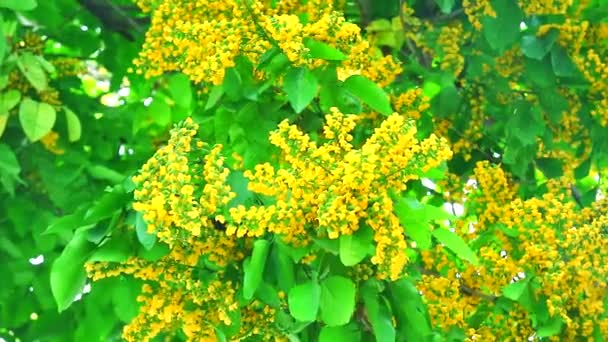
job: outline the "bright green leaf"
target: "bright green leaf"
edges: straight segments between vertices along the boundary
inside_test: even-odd
[[[303,111],[317,95],[318,87],[318,82],[314,74],[304,67],[292,68],[287,72],[285,76],[283,89],[287,94],[288,99],[292,107],[297,114]]]
[[[43,91],[48,87],[48,79],[43,67],[38,58],[32,54],[28,52],[19,55],[17,60],[17,64],[22,73],[30,83],[38,92]]]
[[[451,13],[453,6],[454,8],[455,0],[435,0],[435,2],[440,9],[442,13],[447,14]]]
[[[51,289],[59,311],[60,312],[68,308],[83,288],[86,280],[86,273],[84,269],[84,264],[88,257],[90,252],[94,245],[87,240],[87,232],[83,230],[77,232],[65,248],[60,256],[53,262],[51,270],[50,279]]]
[[[526,290],[528,288],[529,278],[524,278],[526,279],[521,280],[511,283],[503,288],[503,294],[505,297],[514,301],[518,301],[519,299]]]
[[[458,257],[468,261],[475,265],[479,264],[478,258],[476,255],[462,238],[458,235],[444,228],[440,228],[433,231],[432,234],[439,242],[443,244],[449,249],[453,251]]]
[[[148,231],[148,225],[143,218],[143,214],[141,212],[137,212],[135,218],[135,227],[137,239],[146,250],[151,250],[156,243],[157,237],[155,233]]]
[[[371,287],[367,282],[362,289],[362,297],[368,319],[372,326],[372,329],[377,342],[394,342],[396,337],[396,332],[392,322],[392,315],[389,309],[381,299],[383,298],[378,291],[378,290]]]
[[[353,324],[348,325],[340,326],[335,327],[325,326],[321,329],[319,336],[319,342],[346,342],[361,341],[361,332],[357,325]]]
[[[266,263],[270,245],[269,241],[261,239],[254,242],[251,258],[246,260],[244,266],[243,294],[245,299],[251,299],[261,282]]]
[[[303,322],[316,321],[317,313],[319,309],[321,293],[321,287],[317,282],[311,281],[295,286],[289,291],[288,298],[288,304],[291,315],[296,319]]]
[[[153,118],[155,123],[163,127],[168,125],[171,121],[171,109],[167,103],[160,97],[155,97],[152,102],[147,109]]]
[[[321,286],[320,313],[321,319],[329,326],[338,326],[343,325],[349,322],[354,311],[355,307],[355,298],[356,290],[355,285],[350,279],[339,276],[332,276],[322,281]]]
[[[16,11],[27,11],[35,9],[37,6],[37,1],[35,0],[3,0],[1,1],[0,2],[0,7],[2,7],[10,9]]]
[[[190,109],[192,102],[192,89],[191,84],[189,78],[185,75],[180,73],[171,76],[168,81],[169,91],[171,94],[172,98],[176,103],[179,106],[185,109]]]
[[[538,337],[544,338],[545,337],[555,336],[559,334],[562,330],[563,325],[564,323],[561,317],[557,316],[558,317],[553,317],[547,322],[543,324],[536,330]]]
[[[10,89],[5,92],[0,94],[0,115],[8,115],[8,112],[18,104],[21,99],[21,94],[18,90]]]
[[[373,109],[387,116],[393,113],[388,96],[384,90],[375,83],[364,76],[358,75],[354,75],[347,78],[343,85],[343,87],[353,94],[363,102],[370,106]]]
[[[63,109],[66,117],[68,137],[69,141],[72,142],[78,141],[81,137],[82,130],[80,121],[77,115],[71,110],[68,107],[64,106]]]
[[[25,98],[21,103],[19,111],[19,117],[21,125],[27,137],[33,142],[37,141],[50,132],[56,120],[56,111],[50,104],[34,101],[29,98]]]
[[[319,41],[309,38],[305,38],[304,43],[305,47],[309,49],[308,56],[310,58],[315,58],[333,61],[342,61],[347,59],[346,55],[339,50],[331,46]]]
[[[339,254],[341,262],[346,266],[354,266],[360,262],[373,251],[373,232],[369,226],[364,225],[351,235],[341,235],[339,241]]]

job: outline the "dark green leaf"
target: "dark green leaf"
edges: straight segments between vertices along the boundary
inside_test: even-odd
[[[520,24],[523,20],[523,13],[515,1],[507,0],[494,0],[490,2],[497,15],[496,17],[484,16],[481,20],[483,26],[482,30],[488,44],[495,50],[499,52],[503,52],[514,43],[518,40],[520,33]]]
[[[16,156],[9,146],[4,144],[0,143],[0,182],[3,185],[4,189],[12,195],[14,195],[14,191],[16,183],[20,182],[19,173],[21,172],[21,168],[18,161]]]
[[[528,57],[533,59],[542,60],[545,56],[550,51],[553,46],[559,35],[559,30],[555,29],[552,29],[542,37],[538,37],[535,35],[527,35],[522,37],[521,46],[523,54]]]

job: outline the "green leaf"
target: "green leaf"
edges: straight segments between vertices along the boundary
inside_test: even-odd
[[[346,55],[339,50],[329,45],[319,41],[309,38],[304,38],[304,44],[307,49],[308,47],[308,58],[315,58],[333,61],[342,61],[347,59]]]
[[[21,103],[19,111],[19,117],[21,125],[27,137],[33,142],[37,141],[50,132],[56,120],[56,111],[50,104],[34,101],[29,98],[25,98]]]
[[[458,235],[444,228],[440,228],[433,231],[432,234],[437,240],[455,253],[458,257],[468,261],[474,265],[478,265],[479,263],[478,257],[476,255],[462,238]]]
[[[254,242],[251,258],[246,260],[244,264],[244,271],[243,292],[244,298],[248,300],[252,298],[261,282],[263,273],[264,271],[269,250],[270,244],[267,240],[261,239]]]
[[[451,13],[453,6],[454,8],[455,0],[435,0],[435,2],[440,9],[442,13],[447,14]]]
[[[541,325],[537,330],[537,336],[542,338],[546,337],[555,336],[559,334],[562,330],[563,324],[564,323],[561,317],[553,317],[548,321]]]
[[[517,2],[509,0],[492,0],[491,4],[497,15],[496,18],[487,16],[481,18],[483,35],[492,49],[502,53],[504,51],[519,39],[520,32],[520,24],[524,18],[522,10],[518,7]]]
[[[88,165],[86,168],[87,172],[94,178],[108,181],[114,184],[119,184],[125,179],[125,175],[122,174],[110,168],[100,164],[94,165]]]
[[[273,263],[274,269],[276,269],[277,280],[279,288],[283,291],[287,292],[294,286],[295,282],[295,278],[294,263],[290,256],[286,253],[285,249],[290,248],[282,244],[276,243],[275,242],[271,256]]]
[[[9,115],[8,113],[4,114],[0,113],[0,138],[1,138],[3,134],[6,127],[8,121]]]
[[[347,78],[343,85],[343,87],[353,94],[363,102],[370,106],[373,109],[387,116],[393,113],[388,96],[382,88],[372,81],[361,75],[354,75]]]
[[[192,89],[191,84],[189,78],[185,75],[180,73],[171,76],[168,81],[169,91],[173,99],[177,105],[185,109],[189,109],[192,104]]]
[[[35,0],[3,0],[1,1],[0,2],[0,8],[2,7],[10,9],[16,11],[27,11],[32,10],[37,7],[37,1]]]
[[[545,122],[542,117],[542,115],[538,107],[531,107],[529,103],[525,101],[522,101],[515,103],[513,111],[507,123],[507,129],[509,133],[520,142],[522,146],[533,145],[536,141],[537,137],[542,135],[545,130]]]
[[[336,327],[324,326],[321,330],[319,336],[319,342],[346,342],[361,341],[361,332],[357,325],[353,324],[341,326]]]
[[[32,54],[28,52],[19,55],[17,60],[17,64],[19,68],[23,74],[33,87],[39,92],[44,91],[48,86],[48,79],[43,67],[38,58]]]
[[[563,173],[563,163],[561,160],[553,158],[540,158],[535,161],[537,166],[543,173],[547,178],[555,178],[560,177]]]
[[[371,253],[373,253],[373,230],[368,226],[366,225],[361,227],[351,235],[341,235],[339,241],[339,256],[342,263],[346,266],[354,266],[360,262]]]
[[[578,75],[578,69],[569,56],[566,50],[562,46],[554,45],[551,51],[551,64],[554,72],[556,76],[563,77],[572,77]]]
[[[378,290],[369,286],[370,282],[368,280],[365,284],[362,290],[362,297],[369,322],[371,323],[373,332],[377,342],[394,342],[396,337],[396,333],[392,323],[392,316],[390,310],[381,299],[383,298],[378,291]]]
[[[8,115],[8,112],[18,104],[21,99],[21,93],[17,90],[11,89],[1,94],[0,95],[0,115]]]
[[[542,60],[551,49],[553,46],[559,35],[559,30],[555,29],[552,29],[542,37],[538,37],[535,35],[527,35],[522,37],[521,44],[521,48],[524,55],[528,57],[533,59]]]
[[[457,113],[460,107],[461,101],[461,97],[458,91],[454,85],[452,84],[442,88],[438,95],[433,98],[432,101],[433,109],[438,118],[445,118],[449,116]]]
[[[135,218],[135,226],[137,239],[146,250],[151,250],[156,243],[157,237],[155,233],[148,233],[148,225],[143,218],[143,214],[141,212],[137,212]]]
[[[343,325],[349,322],[355,309],[355,296],[356,290],[355,285],[350,279],[339,276],[332,276],[322,281],[321,286],[320,313],[321,319],[329,326],[338,326]]]
[[[304,67],[298,68],[290,68],[287,72],[285,76],[283,88],[287,95],[289,102],[296,113],[300,113],[307,107],[317,94],[318,88],[318,82],[314,74]]]
[[[224,92],[223,87],[222,85],[217,85],[213,87],[212,87],[206,104],[204,110],[208,110],[214,107],[222,96]]]
[[[147,109],[154,120],[154,122],[160,126],[164,127],[168,125],[171,121],[171,109],[167,103],[165,102],[163,98],[157,96],[153,100],[151,104],[149,105]]]
[[[12,150],[8,145],[0,143],[0,182],[5,190],[13,196],[16,184],[21,181],[18,174],[22,171],[18,161],[16,156]]]
[[[84,269],[84,264],[87,259],[90,251],[94,245],[87,240],[87,232],[84,230],[79,230],[74,236],[57,259],[52,264],[50,276],[50,282],[52,293],[58,308],[59,312],[63,311],[68,308],[83,288],[86,280],[86,273]]]
[[[64,106],[63,109],[66,117],[68,137],[69,141],[72,142],[78,141],[81,137],[81,124],[79,119],[77,115],[72,111],[68,107]]]
[[[0,39],[0,65],[2,65],[4,60],[5,55],[8,49],[8,45],[6,39]],[[4,20],[1,14],[0,16],[0,37],[4,37],[9,36],[4,33]],[[0,80],[0,90],[4,88],[6,85],[3,79],[1,82]],[[7,79],[7,75],[2,75],[0,77],[4,78],[5,76]],[[1,136],[1,131],[0,134]]]
[[[536,86],[542,88],[555,87],[556,82],[555,75],[553,71],[552,66],[546,60],[540,61],[533,59],[528,58],[524,58],[525,76]]]
[[[111,217],[117,212],[123,209],[131,198],[130,194],[126,193],[120,187],[116,187],[110,192],[104,193],[87,211],[84,218],[87,222],[97,222],[103,219]]]
[[[514,282],[504,287],[502,292],[505,297],[514,301],[518,301],[523,294],[528,288],[529,278],[525,278],[525,279]]]
[[[123,236],[118,236],[112,238],[95,250],[92,255],[88,258],[87,262],[123,262],[127,260],[130,256],[134,254],[134,250],[131,244],[130,240]]]
[[[317,313],[319,309],[321,293],[321,287],[317,282],[309,281],[308,282],[295,286],[289,291],[288,298],[288,302],[289,310],[292,316],[299,321],[305,322],[312,321],[316,321]]]
[[[425,341],[431,333],[430,317],[420,294],[414,285],[408,280],[403,278],[395,282],[389,283],[390,296],[398,323],[399,330],[399,334],[404,336],[407,341]]]

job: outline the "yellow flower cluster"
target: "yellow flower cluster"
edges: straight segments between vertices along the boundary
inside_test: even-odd
[[[465,62],[464,57],[460,52],[460,48],[463,42],[468,39],[469,34],[465,32],[461,23],[451,26],[443,26],[440,30],[437,42],[440,46],[443,55],[441,59],[440,68],[443,70],[450,70],[456,78],[463,72]]]
[[[323,62],[307,59],[308,50],[304,43],[304,38],[312,38],[333,46],[345,53],[348,59],[339,70],[341,75],[362,74],[384,85],[391,83],[401,70],[396,61],[389,56],[374,56],[369,42],[361,37],[359,26],[347,22],[334,8],[330,2],[310,1],[304,6],[299,6],[297,1],[285,1],[274,7],[264,1],[232,1],[221,2],[205,0],[190,1],[182,0],[165,0],[156,4],[140,1],[142,8],[153,11],[151,28],[148,32],[142,51],[136,63],[139,71],[150,77],[170,71],[182,71],[195,82],[222,83],[226,69],[234,66],[236,56],[243,55],[255,62],[273,45],[279,47],[292,63],[318,67]],[[306,14],[307,22],[300,19],[302,14]]]
[[[267,232],[280,235],[286,243],[294,245],[307,245],[314,237],[335,239],[355,233],[363,222],[373,228],[377,251],[371,262],[378,266],[378,277],[395,279],[399,277],[407,260],[405,253],[406,244],[403,229],[393,211],[393,202],[389,195],[390,190],[403,191],[407,181],[415,178],[452,156],[445,140],[432,136],[422,141],[415,139],[416,130],[404,117],[396,114],[389,116],[360,148],[353,147],[351,131],[356,123],[356,116],[346,116],[334,108],[327,116],[323,132],[327,141],[320,146],[295,126],[283,121],[271,135],[271,142],[281,149],[286,166],[276,169],[269,164],[258,165],[253,172],[247,172],[250,190],[276,199],[276,203],[268,206],[236,207],[229,211],[234,223],[228,225],[227,233],[239,236],[260,236]]]
[[[518,5],[524,12],[527,16],[533,15],[537,15],[566,14],[569,9],[574,5],[574,1],[570,0],[518,0]],[[579,3],[578,6],[582,6]]]
[[[457,230],[466,241],[479,246],[480,266],[458,264],[449,259],[441,246],[422,253],[425,271],[419,285],[436,325],[446,329],[452,326],[463,328],[468,332],[469,337],[494,335],[488,340],[525,339],[534,333],[531,319],[524,306],[517,305],[512,308],[508,317],[488,317],[475,329],[467,325],[468,319],[483,307],[493,309],[504,287],[515,281],[530,281],[531,298],[547,308],[548,316],[563,320],[564,326],[562,339],[573,340],[592,337],[595,328],[605,335],[608,331],[608,313],[604,308],[605,292],[608,285],[608,253],[604,247],[608,241],[603,231],[608,219],[603,209],[608,203],[604,200],[597,202],[594,207],[578,210],[565,182],[558,180],[549,182],[547,194],[523,200],[515,196],[516,189],[501,169],[482,162],[475,167],[475,183],[469,186],[466,204],[469,216],[477,217],[476,221],[468,223],[467,233]]]
[[[484,16],[496,17],[496,13],[493,8],[489,0],[463,0],[462,6],[467,17],[469,21],[478,32],[482,28],[481,19]]]
[[[59,155],[64,154],[65,150],[59,147],[57,143],[60,137],[58,133],[54,131],[50,132],[40,139],[40,143],[42,144],[45,149],[54,154]]]
[[[420,88],[413,88],[415,89],[410,89],[398,95],[393,97],[392,102],[396,111],[404,116],[409,119],[413,120],[417,120],[421,118],[421,113],[429,109],[430,107],[429,98],[423,95],[423,90]]]
[[[222,146],[218,145],[211,149],[203,142],[194,137],[199,126],[189,118],[184,123],[172,130],[171,138],[166,146],[160,148],[133,179],[138,188],[135,192],[135,202],[132,208],[143,213],[143,218],[147,224],[149,233],[155,233],[161,241],[170,245],[190,242],[199,239],[209,247],[210,258],[222,265],[226,263],[235,244],[215,228],[216,222],[225,222],[222,209],[236,195],[226,183],[229,171],[224,165],[224,159],[220,154]]]

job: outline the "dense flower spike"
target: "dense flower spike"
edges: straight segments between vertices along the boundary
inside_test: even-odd
[[[350,144],[353,138],[350,133],[356,124],[356,116],[347,116],[333,108],[331,113],[327,115],[323,132],[327,141],[319,146],[295,126],[284,121],[279,125],[279,129],[271,134],[271,142],[281,149],[288,167],[277,169],[268,164],[259,165],[254,172],[245,173],[250,180],[250,190],[277,198],[276,204],[266,207],[239,207],[231,209],[231,215],[234,221],[228,228],[228,234],[260,236],[266,232],[279,234],[287,244],[306,245],[315,237],[327,237],[334,239],[356,232],[363,221],[372,228],[377,246],[372,263],[378,266],[378,278],[398,279],[407,260],[405,252],[406,244],[403,229],[394,213],[389,191],[403,191],[408,180],[417,179],[423,173],[450,158],[451,154],[444,140],[432,136],[422,141],[415,139],[416,130],[404,117],[396,114],[390,115],[359,149]],[[376,189],[372,194],[368,189]]]
[[[339,70],[343,78],[353,74],[362,74],[384,85],[390,84],[401,71],[397,62],[390,56],[378,56],[369,42],[362,38],[358,26],[345,20],[331,1],[308,1],[304,7],[297,1],[282,1],[276,6],[270,6],[264,1],[232,1],[222,2],[201,0],[197,1],[168,0],[159,2],[139,1],[139,5],[144,9],[153,11],[152,27],[147,34],[143,49],[138,60],[139,71],[150,77],[177,70],[187,74],[193,81],[220,84],[224,78],[225,70],[235,65],[234,59],[239,55],[244,55],[256,62],[272,45],[280,48],[290,61],[297,65],[319,66],[324,61],[307,58],[308,49],[304,43],[304,39],[313,39],[323,42],[343,51],[349,57]],[[306,15],[307,20],[303,23],[301,14]]]

